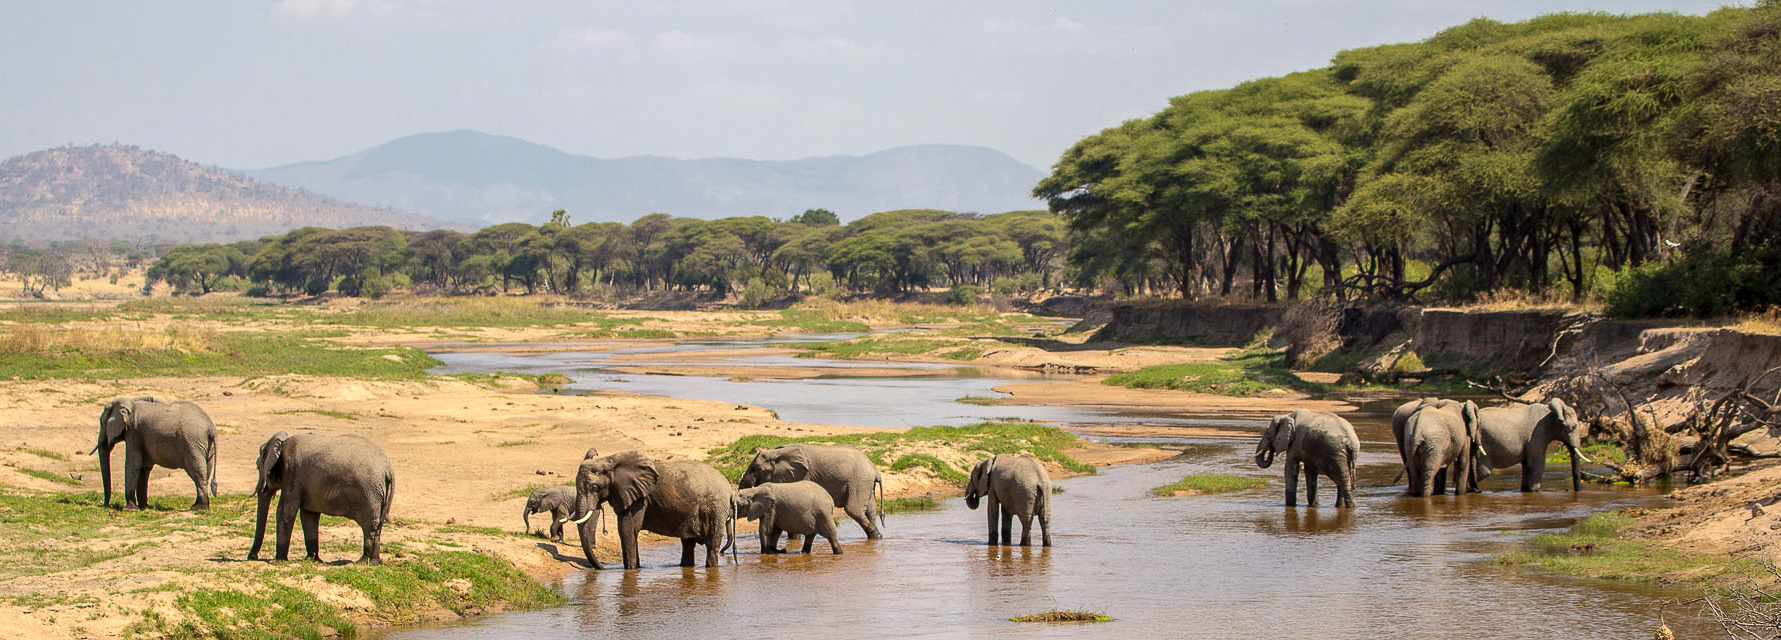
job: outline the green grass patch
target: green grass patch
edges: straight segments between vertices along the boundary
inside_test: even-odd
[[[950,480],[964,481],[966,475],[952,465],[929,454],[909,453],[906,449],[935,446],[954,449],[977,459],[1001,453],[1028,453],[1039,459],[1079,473],[1094,474],[1094,467],[1078,462],[1060,450],[1082,446],[1082,441],[1074,435],[1051,426],[1025,422],[985,422],[972,425],[917,427],[905,430],[802,437],[767,435],[744,436],[727,446],[711,449],[707,461],[733,481],[738,480],[757,449],[766,449],[799,442],[851,445],[860,448],[877,466],[894,468],[901,463],[904,469],[920,465]]]
[[[1035,623],[1086,622],[1102,622],[1114,620],[1111,617],[1092,611],[1058,609],[1008,618],[1012,622]]]
[[[81,482],[61,474],[42,470],[21,467],[14,470],[25,475],[44,480],[68,486],[80,486]]]
[[[998,403],[996,398],[977,396],[965,396],[956,399],[955,402],[977,406],[992,406]]]
[[[1277,389],[1310,390],[1311,385],[1293,375],[1284,366],[1284,356],[1277,352],[1259,349],[1240,352],[1212,363],[1189,363],[1150,366],[1132,372],[1112,375],[1102,381],[1105,385],[1144,389],[1170,389],[1239,397],[1257,396]]]
[[[109,309],[102,309],[54,304],[22,304],[0,311],[0,322],[58,324],[70,322],[99,321],[112,318],[115,314]]]
[[[1497,556],[1493,561],[1503,565],[1536,566],[1542,569],[1568,575],[1642,583],[1709,585],[1722,583],[1724,578],[1742,571],[1752,571],[1749,561],[1718,555],[1681,553],[1646,540],[1622,539],[1619,533],[1633,522],[1632,517],[1620,512],[1604,512],[1591,515],[1578,522],[1568,532],[1542,534],[1529,539],[1521,549]]]
[[[32,448],[24,448],[19,450],[36,456],[59,461],[68,461],[69,457],[67,455],[57,452],[44,449]]]
[[[809,357],[820,355],[836,358],[856,358],[871,354],[899,354],[906,355],[921,354],[956,345],[955,341],[904,337],[870,337],[851,340],[820,343],[802,343],[788,344],[783,346],[807,351],[799,357]]]
[[[804,333],[852,333],[869,331],[870,327],[863,323],[837,319],[822,311],[806,309],[787,309],[779,312],[780,317],[755,320],[747,323],[751,325],[781,329],[794,329]]]
[[[1625,450],[1616,442],[1593,439],[1584,439],[1581,444],[1581,448],[1583,455],[1597,462],[1625,463],[1627,457]],[[1547,454],[1546,459],[1548,464],[1568,465],[1570,461],[1569,450],[1561,447]]]
[[[894,498],[883,501],[882,512],[888,514],[912,512],[934,511],[940,509],[939,504],[931,497],[923,496]]]
[[[675,331],[660,329],[639,328],[626,330],[604,329],[597,329],[591,331],[567,334],[574,337],[593,339],[672,339],[680,336]]]
[[[74,329],[25,325],[0,337],[0,378],[39,380],[77,378],[107,380],[148,376],[184,377],[295,374],[370,379],[425,379],[427,370],[441,363],[418,350],[404,347],[376,348],[345,347],[322,340],[282,334],[221,333],[173,327],[151,330],[110,327],[95,329]]]
[[[336,419],[354,421],[359,419],[358,415],[346,412],[317,409],[295,409],[271,412],[276,415],[313,414]]]
[[[1261,479],[1222,474],[1198,474],[1186,476],[1177,482],[1152,489],[1151,494],[1158,496],[1173,496],[1179,493],[1201,494],[1238,492],[1263,488],[1267,483]]]
[[[979,359],[983,354],[985,349],[978,347],[968,347],[939,354],[941,358],[949,360],[962,361],[969,361]]]
[[[552,388],[573,382],[573,380],[560,374],[534,374],[503,372],[495,373],[465,373],[449,374],[445,377],[453,378],[484,387],[499,387],[501,378],[517,378],[526,380],[541,388]]]
[[[429,298],[378,302],[353,311],[316,318],[317,323],[393,328],[457,328],[558,326],[588,323],[632,323],[632,319],[615,319],[597,312],[566,307],[547,306],[537,301],[512,298]]]
[[[111,507],[103,506],[100,492],[32,494],[10,488],[0,492],[0,508],[6,516],[0,519],[0,540],[9,541],[4,563],[0,563],[0,579],[24,575],[34,575],[88,566],[130,554],[166,534],[201,529],[214,529],[221,535],[241,536],[244,540],[252,535],[252,500],[243,494],[226,494],[213,497],[210,511],[190,512],[192,494],[152,496],[149,510],[123,511],[121,488],[114,493]]]
[[[534,439],[524,439],[520,440],[504,441],[496,444],[493,446],[500,447],[516,447],[536,444],[538,441]]]

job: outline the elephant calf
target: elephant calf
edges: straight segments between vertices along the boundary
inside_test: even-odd
[[[318,519],[322,513],[352,519],[362,528],[363,550],[360,561],[379,565],[382,528],[388,523],[393,487],[393,469],[387,458],[375,444],[358,435],[325,436],[313,434],[289,435],[282,431],[273,435],[261,448],[257,464],[259,477],[255,491],[258,501],[254,539],[247,558],[258,560],[271,498],[278,493],[275,561],[287,560],[293,523],[301,517],[307,558],[319,561]]]
[[[833,500],[824,488],[811,481],[800,481],[788,483],[767,483],[738,491],[735,496],[736,510],[739,517],[760,521],[761,554],[781,553],[778,547],[779,534],[783,533],[804,535],[802,553],[810,554],[816,534],[828,539],[833,554],[842,554],[833,517],[835,506]]]
[[[1032,456],[1024,454],[998,454],[981,462],[973,468],[964,499],[970,509],[977,509],[981,500],[987,498],[989,545],[998,545],[998,518],[1000,527],[1000,545],[1010,545],[1013,518],[1019,516],[1023,528],[1020,546],[1030,546],[1032,522],[1036,516],[1042,530],[1042,545],[1048,547],[1052,545],[1049,529],[1052,501],[1049,477],[1042,463]]]
[[[1285,506],[1296,506],[1297,485],[1301,468],[1305,472],[1307,505],[1315,506],[1318,474],[1330,478],[1337,487],[1336,507],[1341,508],[1354,508],[1353,486],[1360,442],[1350,422],[1332,413],[1299,410],[1292,413],[1274,417],[1255,448],[1255,463],[1264,470],[1270,467],[1277,454],[1285,453]]]
[[[532,530],[529,523],[529,516],[534,513],[549,512],[552,516],[549,531],[549,539],[558,543],[563,543],[563,529],[564,522],[574,509],[575,497],[575,489],[570,486],[559,485],[539,488],[531,493],[525,505],[522,517],[528,536]]]

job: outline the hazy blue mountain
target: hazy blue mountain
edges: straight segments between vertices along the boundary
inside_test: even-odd
[[[433,229],[458,225],[387,208],[358,205],[305,190],[265,183],[235,173],[201,165],[167,154],[131,146],[103,145],[48,149],[0,161],[0,241],[36,244],[66,240],[123,240],[133,242],[214,242],[250,239],[305,226],[344,227],[378,224],[408,229]]]
[[[719,158],[686,160],[652,156],[609,159],[577,155],[518,139],[470,131],[416,134],[340,158],[244,172],[261,180],[301,187],[342,199],[482,224],[517,221],[542,222],[555,209],[567,209],[575,221],[629,221],[652,212],[703,218],[755,215],[786,218],[811,208],[827,208],[847,220],[877,211],[906,208],[932,208],[990,213],[1044,207],[1028,194],[1043,173],[1000,152],[982,147],[950,145],[905,146],[862,156],[833,156],[777,161]]]

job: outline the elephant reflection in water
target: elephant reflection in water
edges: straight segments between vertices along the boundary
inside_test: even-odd
[[[1298,536],[1343,533],[1349,533],[1356,530],[1356,511],[1349,509],[1315,509],[1294,507],[1285,509],[1278,515],[1257,516],[1252,520],[1257,530],[1265,534]]]

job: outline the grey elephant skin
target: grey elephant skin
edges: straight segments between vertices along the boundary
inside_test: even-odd
[[[259,477],[255,490],[258,500],[254,539],[247,558],[259,559],[270,501],[278,493],[275,560],[287,560],[293,524],[301,517],[307,559],[319,561],[318,518],[323,514],[349,518],[359,525],[363,535],[361,562],[380,564],[381,531],[388,522],[393,489],[393,469],[388,459],[375,444],[358,435],[289,434],[278,431],[261,446],[257,465]]]
[[[573,487],[560,485],[539,488],[531,493],[526,502],[522,516],[527,534],[531,533],[532,529],[529,522],[529,516],[535,513],[548,512],[552,515],[549,530],[549,539],[558,543],[563,542],[563,524],[574,509],[575,499],[575,491]]]
[[[698,543],[706,546],[706,567],[715,566],[727,532],[729,549],[734,546],[734,491],[725,477],[709,465],[687,461],[655,462],[639,451],[628,451],[584,460],[576,471],[576,514],[585,514],[574,521],[579,525],[580,542],[589,564],[596,569],[604,568],[595,555],[595,516],[603,504],[610,504],[615,514],[625,570],[639,568],[637,535],[642,530],[682,540],[681,567],[694,567],[693,551]]]
[[[1445,493],[1445,483],[1451,476],[1456,496],[1464,493],[1471,487],[1467,479],[1473,477],[1474,448],[1478,438],[1478,409],[1474,402],[1420,401],[1406,419],[1400,449],[1405,462],[1408,496],[1419,497]]]
[[[804,535],[802,553],[810,553],[816,536],[820,535],[828,540],[833,554],[842,554],[833,516],[835,506],[832,498],[824,488],[809,480],[789,483],[765,483],[751,488],[741,489],[735,494],[736,508],[739,517],[760,521],[761,554],[783,553],[777,546],[780,533]]]
[[[1553,398],[1544,403],[1479,409],[1479,433],[1485,458],[1479,462],[1484,471],[1520,466],[1522,473],[1520,490],[1524,492],[1538,491],[1546,462],[1546,450],[1551,442],[1561,442],[1570,455],[1572,487],[1575,492],[1581,489],[1581,462],[1586,460],[1579,450],[1581,431],[1576,411],[1558,398]]]
[[[1360,443],[1351,423],[1333,413],[1300,410],[1274,417],[1258,442],[1255,452],[1255,462],[1263,469],[1269,468],[1277,456],[1284,453],[1285,506],[1296,506],[1297,486],[1301,470],[1305,473],[1307,506],[1316,506],[1317,476],[1328,477],[1337,487],[1337,498],[1335,504],[1338,508],[1354,508],[1353,486]]]
[[[999,544],[1010,545],[1014,517],[1019,517],[1022,528],[1020,546],[1030,546],[1032,522],[1036,518],[1042,531],[1042,545],[1048,547],[1053,545],[1049,530],[1052,511],[1052,495],[1049,477],[1042,463],[1028,454],[997,454],[977,464],[973,469],[966,489],[965,500],[968,508],[976,510],[981,502],[986,503],[989,545]]]
[[[125,446],[124,505],[126,509],[148,508],[147,488],[150,473],[155,466],[184,470],[196,486],[196,499],[191,508],[198,510],[207,509],[216,491],[216,430],[210,417],[197,405],[189,402],[163,403],[148,397],[113,400],[102,410],[97,443],[93,452],[98,453],[105,505],[110,505],[111,492],[111,448],[122,442]]]
[[[766,482],[785,483],[809,480],[823,487],[835,502],[861,527],[868,539],[882,538],[883,515],[881,506],[882,479],[878,470],[864,453],[853,447],[837,445],[791,444],[757,452],[738,484],[740,488],[750,488]]]
[[[1463,412],[1464,402],[1437,398],[1422,398],[1403,403],[1395,409],[1392,418],[1392,428],[1394,439],[1406,472],[1409,467],[1405,449],[1405,436],[1410,416],[1423,406],[1434,406],[1444,408],[1453,408]],[[1475,464],[1468,486],[1470,491],[1479,492],[1478,482],[1489,476],[1488,470]],[[1440,484],[1443,490],[1436,493],[1444,492],[1444,484]]]

